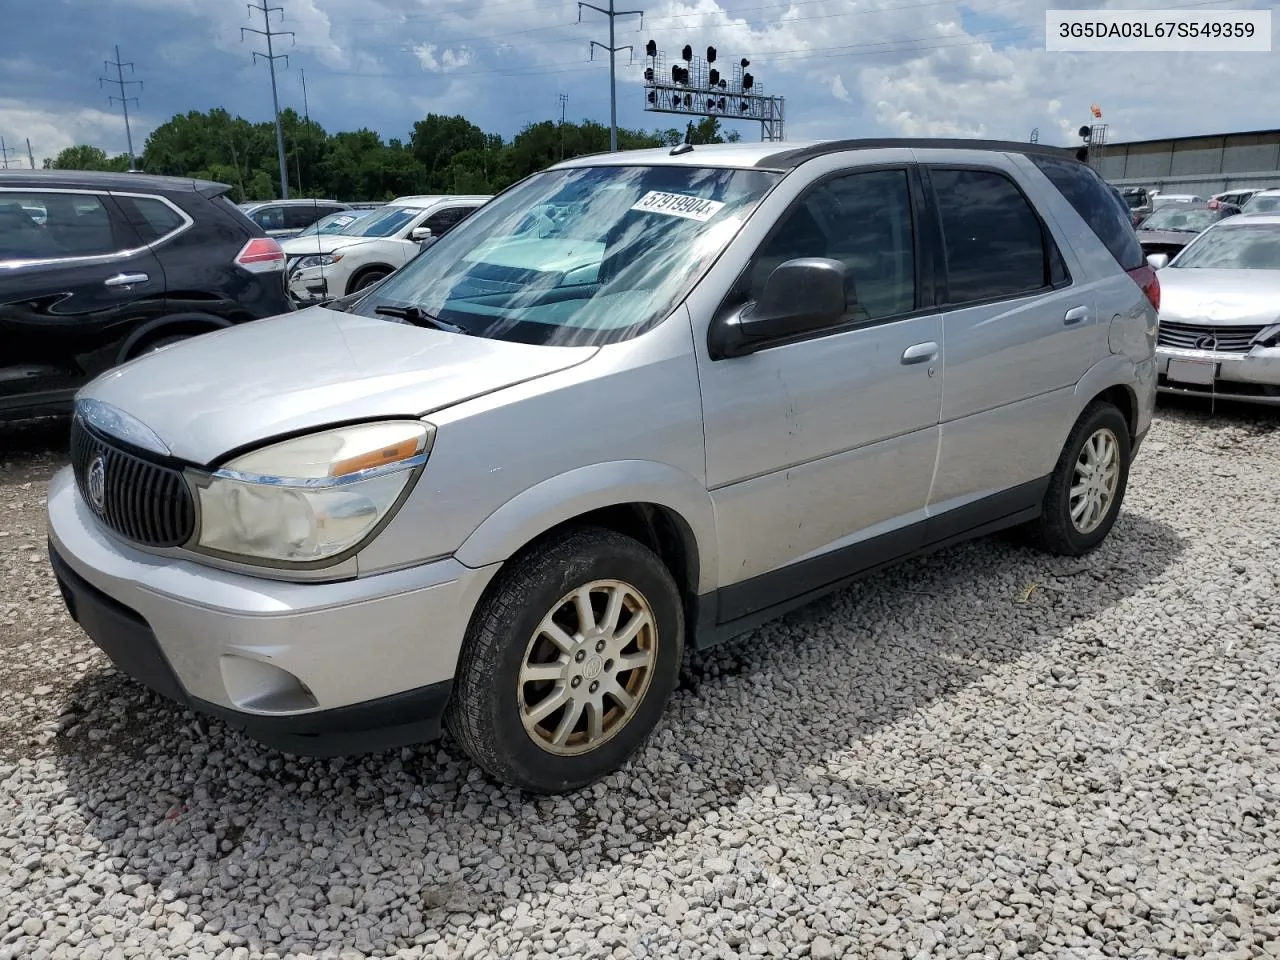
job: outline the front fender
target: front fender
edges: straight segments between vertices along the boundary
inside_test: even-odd
[[[652,461],[633,460],[605,462],[581,467],[539,482],[503,504],[483,521],[454,554],[459,561],[473,569],[506,560],[530,542],[557,525],[602,508],[631,503],[647,503],[666,508],[682,519],[694,537],[698,552],[697,589],[700,594],[713,590],[717,556],[713,503],[704,485],[692,476],[672,466]]]

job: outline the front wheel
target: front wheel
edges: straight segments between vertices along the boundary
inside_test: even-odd
[[[585,528],[568,532],[512,560],[474,616],[466,639],[446,720],[449,730],[472,759],[496,780],[539,793],[558,793],[580,788],[620,768],[656,726],[675,685],[682,656],[684,626],[680,594],[668,570],[653,552],[633,539],[608,530]]]
[[[1080,556],[1091,551],[1105,539],[1116,520],[1126,491],[1131,449],[1127,422],[1115,405],[1099,401],[1087,408],[1073,428],[1050,480],[1041,516],[1033,528],[1039,545],[1049,552],[1066,556]]]
[[[364,272],[357,276],[351,285],[348,293],[358,292],[367,289],[380,281],[389,275],[390,271],[372,269]]]

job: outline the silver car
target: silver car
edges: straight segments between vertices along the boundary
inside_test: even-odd
[[[82,390],[73,427],[72,464],[53,479],[48,500],[51,558],[72,615],[123,671],[177,702],[224,719],[271,746],[315,756],[428,741],[446,728],[490,776],[536,792],[570,791],[618,769],[658,724],[687,648],[706,649],[885,564],[1003,528],[1022,527],[1049,552],[1077,556],[1097,547],[1117,520],[1133,455],[1149,427],[1155,395],[1156,274],[1144,262],[1124,205],[1089,168],[1047,147],[958,141],[852,141],[805,144],[743,144],[618,153],[568,161],[512,186],[371,292],[176,345],[116,369]]]
[[[1151,260],[1160,270],[1162,297],[1158,341],[1159,389],[1164,392],[1280,405],[1280,214],[1252,214],[1222,220],[1205,230],[1165,267],[1165,258],[1157,256]]]

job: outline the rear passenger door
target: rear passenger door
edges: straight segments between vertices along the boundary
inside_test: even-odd
[[[114,364],[120,343],[135,326],[164,312],[165,276],[154,254],[138,236],[109,194],[79,190],[25,190],[0,188],[0,407],[16,404],[18,397],[46,396],[53,403],[73,391],[86,377]]]
[[[1062,250],[1069,248],[1032,204],[1011,162],[996,156],[986,165],[928,165],[927,170],[942,248],[941,298],[946,349],[938,467],[928,502],[934,516],[965,506],[947,520],[932,520],[931,540],[953,535],[1038,503],[1042,494],[1035,482],[1050,472],[1063,439],[1061,425],[1064,412],[1071,409],[1074,387],[1098,355],[1100,328],[1104,348],[1107,328],[1099,326],[1093,289],[1075,280]],[[973,505],[986,499],[990,508]]]

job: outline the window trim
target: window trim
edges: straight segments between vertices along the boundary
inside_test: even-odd
[[[1071,287],[1075,283],[1070,264],[1062,251],[1062,246],[1053,235],[1039,209],[1013,174],[989,163],[936,161],[920,163],[920,173],[928,200],[937,243],[937,256],[935,262],[935,300],[937,308],[945,312],[998,303],[1022,300]],[[1042,248],[1042,276],[1051,279],[1039,287],[1019,292],[963,301],[949,301],[948,276],[945,240],[940,205],[931,175],[932,170],[964,170],[996,174],[1010,183],[1030,209],[1040,229]],[[1063,266],[1065,278],[1057,283],[1051,282],[1052,272],[1048,243],[1052,243]]]
[[[159,200],[169,206],[183,218],[183,224],[166,234],[149,243],[105,254],[0,260],[0,272],[28,267],[74,263],[98,263],[131,258],[146,252],[154,252],[155,248],[191,228],[195,222],[191,216],[166,197],[155,194],[139,192],[69,188],[50,188],[8,187],[0,186],[0,194],[9,193],[29,194],[38,193],[84,195],[114,198],[119,197],[153,199]],[[116,205],[117,210],[123,218],[123,211]],[[129,224],[131,230],[137,231]]]
[[[728,337],[728,321],[748,304],[734,302],[734,294],[748,275],[759,253],[771,242],[794,211],[816,191],[832,181],[860,174],[891,171],[906,175],[913,242],[915,305],[912,310],[865,320],[848,320],[828,327],[791,336],[760,341],[752,346],[750,353],[758,353],[794,344],[935,314],[940,310],[931,301],[935,299],[937,266],[934,254],[934,236],[925,239],[923,234],[928,225],[926,196],[920,177],[920,163],[901,161],[843,167],[823,174],[808,183],[777,217],[764,237],[753,249],[721,300],[708,327],[707,341],[708,353],[712,361],[732,359],[742,354],[730,349],[733,341]]]

